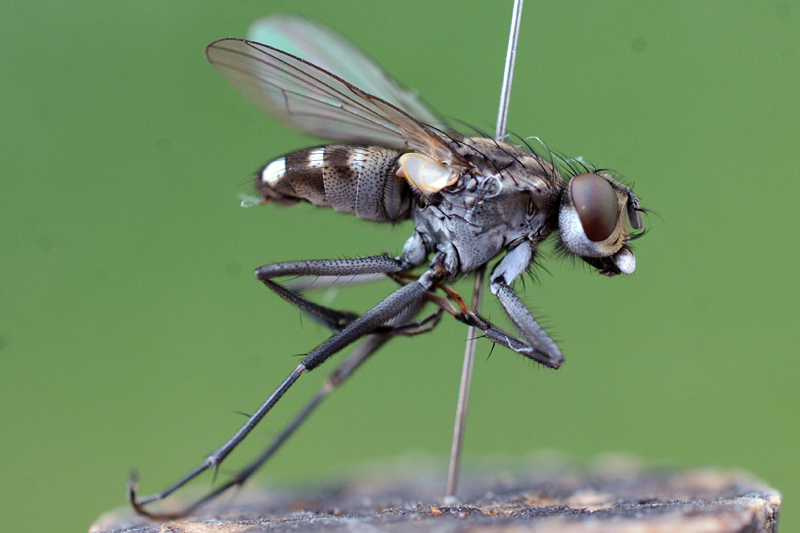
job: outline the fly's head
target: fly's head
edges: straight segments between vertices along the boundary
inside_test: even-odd
[[[639,200],[632,190],[617,181],[607,173],[600,171],[579,174],[573,177],[563,190],[558,216],[559,250],[568,255],[577,256],[607,276],[632,273],[635,269],[635,259],[628,242],[643,234],[629,231],[628,224],[634,230],[640,230],[643,225]]]

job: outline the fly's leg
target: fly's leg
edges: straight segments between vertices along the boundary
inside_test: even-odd
[[[500,280],[494,280],[491,285],[492,292],[496,294],[503,308],[527,341],[533,351],[537,354],[543,355],[547,359],[543,363],[552,368],[559,368],[563,362],[564,358],[562,353],[557,345],[538,323],[524,304],[509,285]]]
[[[221,463],[258,423],[292,385],[307,368],[301,363],[290,374],[236,433],[233,437],[222,446],[206,458],[206,460],[170,486],[158,493],[140,499],[137,494],[138,474],[133,471],[128,486],[128,498],[135,511],[141,515],[156,519],[172,519],[181,517],[184,513],[162,513],[149,511],[145,506],[164,499],[207,470],[218,467]]]
[[[348,259],[290,261],[270,264],[257,268],[255,272],[257,278],[261,280],[285,276],[360,276],[370,274],[386,274],[400,272],[407,270],[413,266],[403,259],[391,257],[383,253],[383,255]]]
[[[255,270],[258,279],[282,298],[306,312],[319,322],[335,331],[339,331],[359,316],[355,313],[337,310],[311,302],[298,293],[316,286],[327,286],[340,283],[363,282],[370,282],[382,279],[394,279],[401,285],[406,285],[408,279],[417,280],[418,276],[401,277],[393,272],[384,272],[349,274],[341,272],[352,272],[354,268],[361,272],[367,269],[383,269],[389,267],[400,269],[406,268],[410,265],[400,260],[384,255],[380,256],[345,260],[328,260],[294,261],[267,265]],[[441,317],[442,309],[418,322],[392,321],[396,324],[386,324],[376,328],[375,333],[393,332],[393,334],[409,336],[429,331]],[[270,280],[274,277],[290,275],[305,276],[316,276],[309,281],[303,280],[292,282],[288,287]],[[327,274],[316,275],[319,271]]]
[[[274,282],[268,279],[263,279],[262,282],[282,298],[304,311],[316,321],[335,331],[339,331],[351,322],[359,317],[358,313],[337,310],[311,302],[302,296],[280,284]]]
[[[407,307],[418,304],[426,299],[426,295],[433,282],[433,271],[427,271],[417,280],[402,287],[361,316],[353,320],[306,356],[303,360],[227,442],[209,456],[206,460],[175,483],[157,494],[141,499],[137,497],[135,476],[129,485],[129,500],[137,513],[156,518],[167,518],[173,516],[154,513],[147,510],[146,505],[165,498],[207,470],[218,466],[255,427],[304,372],[312,370],[324,362],[330,357],[356,340],[371,333],[401,314]],[[266,266],[257,270],[260,280],[263,273],[265,280],[274,275],[349,275],[376,272],[381,268],[391,271],[399,271],[407,266],[404,262],[384,256],[370,258],[346,260],[292,262]],[[364,271],[365,266],[373,270]]]
[[[295,292],[303,292],[309,289],[318,288],[328,288],[343,285],[349,286],[380,281],[387,279],[386,275],[382,273],[377,273],[373,274],[367,274],[348,276],[319,276],[299,279],[287,284],[288,288]]]
[[[441,315],[441,311],[418,322],[407,322],[419,313],[425,302],[420,302],[407,308],[390,323],[396,327],[388,332],[370,334],[327,378],[320,389],[315,395],[280,432],[257,458],[238,472],[228,480],[178,512],[171,513],[171,517],[187,516],[203,505],[213,500],[233,487],[240,487],[268,461],[325,399],[362,365],[369,357],[395,336],[401,334],[405,335],[423,333],[433,328]]]
[[[400,272],[411,267],[406,261],[385,255],[351,259],[291,261],[271,264],[260,267],[255,271],[256,277],[283,299],[304,310],[332,329],[340,330],[359,316],[355,313],[334,310],[309,301],[286,287],[273,281],[272,278],[290,276],[308,276],[321,277],[334,280],[342,277],[361,278]],[[302,290],[314,285],[312,284],[295,283],[296,290]]]
[[[461,316],[456,316],[457,319],[480,330],[488,339],[495,343],[506,347],[548,367],[556,369],[560,367],[564,359],[560,351],[556,346],[556,351],[545,352],[536,347],[542,343],[540,338],[530,337],[523,331],[524,341],[508,333],[474,313],[470,312]],[[528,319],[535,324],[545,339],[553,342],[535,321],[529,311],[523,306],[524,311],[520,311],[518,315],[513,316],[507,311],[514,323]]]
[[[265,278],[262,282],[283,298],[305,311],[319,322],[335,331],[341,330],[360,315],[347,311],[339,311],[311,302],[284,286]],[[412,336],[430,331],[438,324],[444,310],[441,308],[420,320],[411,322],[393,320],[389,323],[377,327],[372,333],[389,333],[393,335]],[[429,292],[426,296],[426,300],[434,294]],[[402,287],[407,284],[399,280]]]
[[[499,328],[470,309],[460,295],[447,285],[436,284],[436,288],[442,289],[451,300],[455,301],[456,307],[448,299],[438,295],[429,295],[429,300],[460,321],[475,328],[483,333],[486,338],[551,368],[559,368],[563,362],[563,355],[555,343],[539,325],[524,304],[508,285],[501,280],[493,280],[490,286],[508,315],[526,339],[522,340]]]
[[[427,332],[437,325],[441,315],[441,310],[419,321],[408,322],[418,314],[426,302],[420,301],[405,309],[390,322],[391,329],[385,332],[370,334],[327,378],[318,392],[284,428],[258,458],[244,468],[223,485],[211,492],[183,513],[186,514],[233,486],[241,486],[277,451],[303,422],[308,418],[318,405],[350,376],[374,353],[395,336],[400,335],[414,335]]]

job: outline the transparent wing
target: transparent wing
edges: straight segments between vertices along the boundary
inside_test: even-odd
[[[423,123],[389,102],[367,93],[335,75],[300,58],[267,45],[241,39],[221,39],[208,45],[205,52],[209,62],[246,96],[249,100],[275,119],[298,132],[327,139],[356,143],[373,144],[396,149],[412,149],[440,162],[457,167],[467,167],[466,163],[447,146],[449,138],[443,133]]]
[[[449,131],[450,127],[445,120],[420,99],[417,93],[404,87],[391,77],[371,58],[351,42],[330,28],[316,21],[289,14],[275,14],[258,20],[252,24],[247,33],[248,40],[267,45],[299,57],[343,79],[370,94],[378,97],[396,106],[422,122],[443,131]]]

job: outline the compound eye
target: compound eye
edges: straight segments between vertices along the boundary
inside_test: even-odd
[[[619,208],[617,194],[609,182],[601,176],[591,173],[586,173],[575,176],[570,182],[570,194],[573,205],[578,215],[586,235],[592,242],[601,242],[610,237],[616,227],[619,217]]]

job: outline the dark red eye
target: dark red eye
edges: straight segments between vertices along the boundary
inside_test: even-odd
[[[616,193],[610,183],[598,174],[586,173],[575,176],[570,182],[570,192],[572,201],[587,237],[594,242],[604,241],[610,236],[616,227],[619,215],[618,208],[618,199]]]

